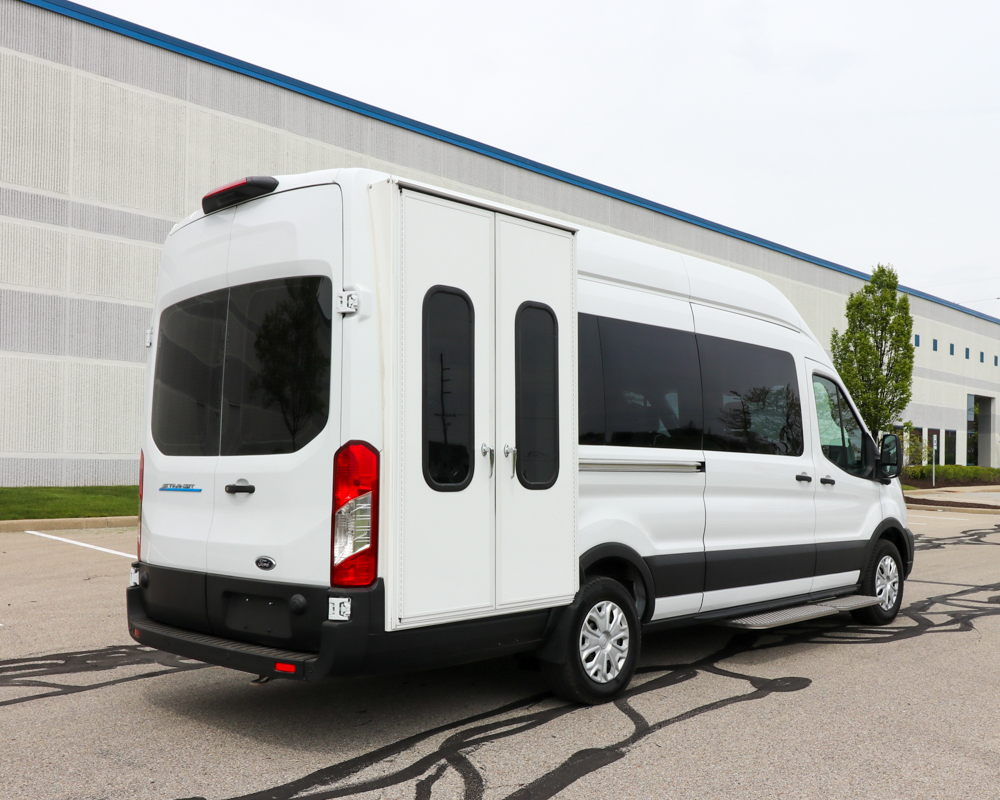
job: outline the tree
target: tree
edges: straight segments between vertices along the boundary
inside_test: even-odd
[[[908,295],[898,293],[898,276],[892,266],[877,264],[868,284],[850,295],[846,307],[847,327],[842,335],[835,328],[830,336],[833,361],[872,435],[878,440],[881,433],[890,431],[911,399],[914,350],[911,340],[913,323],[910,313]]]

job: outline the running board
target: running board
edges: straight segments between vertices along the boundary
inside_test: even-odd
[[[833,615],[838,613],[877,605],[879,601],[878,597],[859,595],[851,595],[822,601],[821,603],[796,606],[775,611],[757,614],[726,620],[720,623],[729,627],[747,630],[763,630]]]

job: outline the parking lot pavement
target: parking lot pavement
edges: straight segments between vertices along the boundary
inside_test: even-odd
[[[23,533],[0,533],[0,795],[4,798],[273,798],[673,798],[859,798],[1000,798],[1000,516],[911,511],[910,523],[918,538],[917,560],[897,623],[884,629],[853,625],[846,615],[754,634],[705,625],[647,636],[639,674],[621,701],[596,708],[577,708],[550,697],[537,673],[511,659],[400,676],[356,678],[309,684],[276,681],[254,686],[249,675],[162,654],[134,644],[125,631],[124,592],[135,529],[48,532],[123,554],[104,552]]]

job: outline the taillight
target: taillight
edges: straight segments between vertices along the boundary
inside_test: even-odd
[[[278,180],[269,176],[258,176],[245,178],[215,189],[203,197],[202,203],[203,211],[207,214],[274,191],[278,185]]]
[[[350,442],[337,451],[334,466],[334,494],[331,559],[331,586],[368,586],[376,580],[377,571],[378,494],[379,456],[372,446],[363,442]]]
[[[141,542],[142,520],[142,507],[143,495],[144,473],[144,453],[140,451],[139,485],[138,489],[139,497],[137,540],[137,560],[141,560]]]

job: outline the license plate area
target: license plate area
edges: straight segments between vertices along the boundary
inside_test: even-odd
[[[287,601],[283,598],[234,593],[229,596],[225,621],[226,627],[232,631],[240,633],[282,638],[291,638],[291,614]]]

